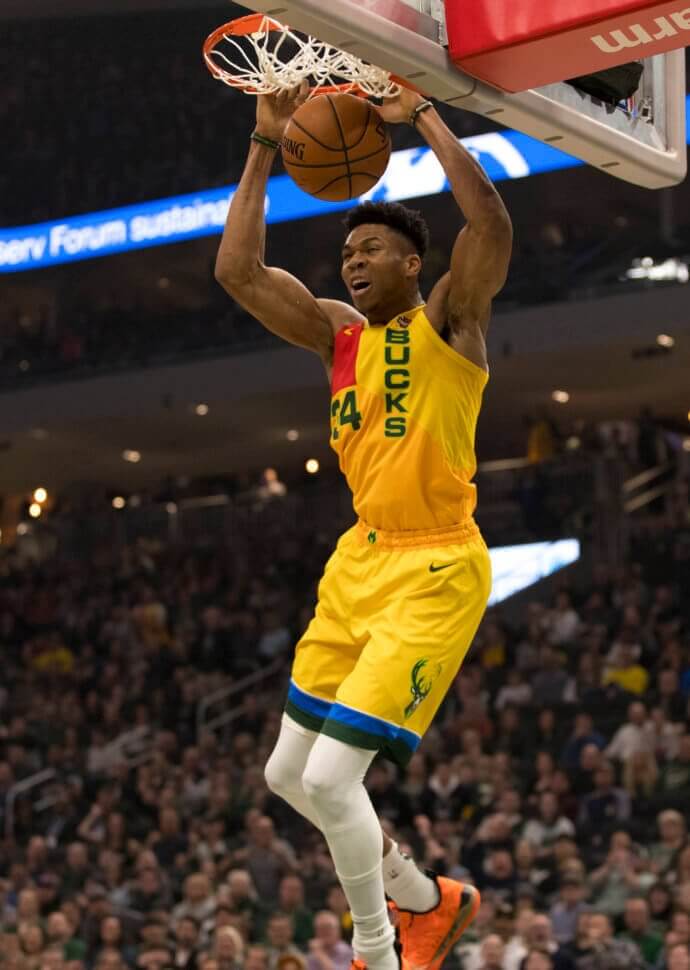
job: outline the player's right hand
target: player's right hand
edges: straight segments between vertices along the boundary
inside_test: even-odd
[[[301,84],[272,95],[260,95],[257,99],[257,119],[256,132],[279,143],[290,119],[294,113],[307,99],[309,92],[309,84],[305,79]]]

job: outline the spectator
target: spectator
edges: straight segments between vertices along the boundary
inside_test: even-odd
[[[659,813],[656,820],[660,838],[658,842],[652,844],[649,850],[649,856],[652,869],[657,873],[663,873],[669,868],[675,856],[684,846],[687,838],[686,823],[680,812],[669,809]]]
[[[504,959],[504,945],[500,936],[496,934],[489,934],[483,941],[480,948],[479,970],[505,970],[503,961]]]
[[[656,759],[651,751],[636,751],[625,763],[623,769],[623,787],[631,798],[638,801],[638,805],[649,800],[657,784],[659,772]]]
[[[342,940],[338,918],[331,912],[324,910],[316,913],[314,925],[315,934],[309,945],[309,954],[307,962],[307,970],[347,970],[352,959],[352,948]]]
[[[539,670],[532,679],[533,702],[538,707],[549,707],[563,704],[566,698],[566,691],[570,684],[570,677],[562,665],[562,661],[558,653],[553,647],[545,645],[540,649],[539,662]]]
[[[243,970],[268,970],[268,957],[266,947],[255,945],[248,947]]]
[[[161,809],[159,820],[159,830],[154,837],[153,849],[158,863],[165,868],[172,867],[177,857],[184,854],[187,850],[187,839],[181,831],[181,822],[177,812],[174,808],[169,807]]]
[[[617,729],[611,741],[604,752],[607,758],[624,762],[628,760],[634,752],[651,750],[650,740],[645,728],[647,713],[644,704],[635,701],[628,706],[628,719],[626,723]]]
[[[655,688],[651,693],[650,703],[662,712],[665,718],[671,723],[683,721],[685,715],[685,700],[680,691],[680,679],[678,671],[670,668],[665,668],[657,671]]]
[[[138,954],[136,964],[137,970],[164,970],[171,965],[172,955],[170,949],[166,946],[149,946],[142,949]],[[219,967],[223,966],[219,960]],[[232,970],[228,967],[223,970]]]
[[[590,914],[587,920],[587,936],[584,954],[578,958],[577,966],[578,970],[645,970],[645,965],[638,948],[630,941],[614,938],[611,921],[605,913],[596,912]]]
[[[662,768],[661,775],[661,788],[668,797],[673,799],[676,805],[686,804],[690,794],[690,734],[686,733],[680,736],[678,740],[678,752],[667,761]]]
[[[624,912],[624,922],[625,930],[620,936],[624,939],[628,939],[636,945],[645,961],[650,966],[655,964],[663,947],[663,939],[651,930],[650,923],[650,915],[648,903],[644,898],[633,897],[626,900]]]
[[[519,970],[520,967],[528,952],[527,937],[527,931],[535,914],[531,907],[525,906],[517,911],[514,923],[514,931],[505,944],[503,962],[504,970]]]
[[[645,888],[645,881],[639,875],[629,836],[624,832],[617,832],[612,835],[609,851],[603,864],[591,873],[589,879],[593,906],[602,914],[613,917],[618,917],[622,915],[629,897],[638,893]],[[601,929],[604,924],[596,924]]]
[[[554,966],[554,961],[549,953],[539,949],[534,949],[529,951],[522,965],[523,970],[553,970]]]
[[[651,708],[648,719],[645,725],[645,730],[649,737],[651,751],[659,762],[674,758],[677,754],[679,745],[679,738],[683,733],[684,729],[682,723],[671,723],[667,718],[662,708],[657,706]]]
[[[159,869],[150,865],[141,868],[133,884],[128,888],[126,896],[127,905],[137,911],[145,914],[167,909],[169,902],[169,892],[164,884]],[[102,886],[103,894],[108,896]]]
[[[571,595],[566,591],[562,590],[557,593],[554,607],[547,619],[547,633],[549,641],[556,646],[566,646],[572,643],[578,632],[581,620],[573,607]]]
[[[43,931],[40,925],[36,923],[22,923],[18,924],[17,934],[21,951],[24,957],[24,962],[29,970],[39,970],[41,964],[45,942]]]
[[[263,921],[264,911],[248,871],[243,869],[234,869],[229,872],[227,880],[227,892],[225,896],[225,904],[231,913],[245,915],[247,928],[257,925]]]
[[[387,820],[397,828],[409,828],[412,823],[412,811],[405,792],[401,791],[396,782],[394,774],[382,760],[377,759],[371,767],[367,777],[366,783],[372,803],[379,817],[383,820]],[[429,786],[440,800],[441,796],[436,787],[436,775],[429,780]],[[457,785],[457,780],[449,780],[452,788]],[[439,770],[444,769],[444,763],[440,763]],[[453,797],[451,791],[448,797]]]
[[[66,862],[62,875],[62,885],[65,893],[73,893],[83,889],[87,879],[92,874],[86,845],[81,842],[73,842],[67,847]]]
[[[635,661],[633,648],[630,644],[620,641],[616,662],[609,669],[605,671],[602,680],[602,685],[615,684],[628,693],[641,696],[647,688],[649,681],[649,675],[645,668]]]
[[[285,841],[276,837],[272,820],[264,816],[260,816],[252,822],[249,832],[247,848],[235,853],[234,862],[245,865],[261,898],[269,900],[273,902],[277,901],[278,889],[282,876],[294,872],[298,867],[293,851]]]
[[[527,822],[521,836],[535,847],[538,857],[548,856],[551,852],[555,841],[560,835],[572,836],[576,833],[573,823],[560,813],[558,801],[555,795],[550,791],[543,791],[539,798],[539,810],[538,817]]]
[[[667,970],[690,970],[690,951],[687,944],[679,943],[675,943],[667,950],[665,963]]]
[[[581,795],[591,792],[594,784],[594,775],[597,770],[603,761],[603,754],[595,744],[586,743],[581,751],[578,769],[573,779],[573,789],[576,794]]]
[[[511,853],[504,849],[496,849],[489,854],[479,881],[480,888],[489,891],[494,900],[501,900],[507,903],[513,903],[516,886],[516,877],[513,860]]]
[[[549,911],[549,916],[551,920],[554,938],[559,945],[565,946],[572,943],[576,936],[578,920],[583,912],[587,911],[587,906],[584,901],[585,895],[585,887],[583,881],[575,875],[566,875],[561,880],[557,899],[552,905]]]
[[[630,797],[627,792],[615,786],[615,773],[610,763],[602,760],[594,774],[594,791],[582,800],[578,823],[584,830],[593,835],[597,833],[605,837],[612,829],[628,819],[630,815]]]
[[[84,941],[75,936],[74,929],[63,912],[56,910],[49,915],[46,924],[46,933],[51,946],[59,947],[65,961],[77,960],[82,961],[86,954],[86,945]]]
[[[185,918],[190,917],[200,926],[214,915],[216,904],[216,900],[208,877],[200,872],[187,877],[184,883],[184,900],[176,906],[173,912],[173,917],[176,923]]]
[[[581,754],[586,745],[592,745],[601,750],[606,747],[606,741],[603,735],[595,730],[592,715],[586,711],[579,711],[575,714],[573,731],[563,750],[561,760],[565,769],[569,771],[576,771],[580,763]]]
[[[573,970],[572,960],[566,948],[560,946],[554,935],[551,921],[548,915],[536,913],[530,922],[525,934],[528,952],[534,949],[542,951],[549,955],[553,963],[553,970]]]
[[[267,946],[269,970],[277,970],[279,961],[286,956],[295,956],[301,960],[301,952],[294,942],[294,928],[291,916],[285,913],[276,912],[269,919],[267,929]]]
[[[213,955],[218,965],[218,970],[242,970],[244,945],[239,933],[234,927],[226,926],[218,930],[215,935],[213,947]]]
[[[177,920],[175,927],[175,944],[173,954],[173,964],[180,970],[197,970],[199,953],[200,925],[198,921],[191,916],[185,916]]]
[[[299,948],[306,946],[313,935],[313,913],[305,906],[304,883],[298,875],[291,874],[283,877],[280,885],[278,903],[280,912],[289,916],[292,920],[293,938],[295,945]]]

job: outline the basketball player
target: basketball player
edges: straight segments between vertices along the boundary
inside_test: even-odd
[[[397,970],[400,965],[385,894],[395,903],[403,970],[436,969],[476,913],[480,896],[473,887],[422,872],[382,831],[362,780],[377,751],[404,765],[417,747],[456,675],[485,609],[490,589],[490,559],[474,519],[475,427],[487,378],[486,334],[492,299],[505,282],[512,243],[512,225],[500,197],[476,160],[461,146],[429,102],[407,89],[378,109],[386,122],[412,123],[438,157],[466,223],[453,247],[449,269],[424,301],[417,284],[429,235],[421,216],[399,205],[366,203],[348,212],[341,271],[351,302],[316,298],[288,272],[264,265],[264,196],[275,153],[288,120],[306,96],[305,87],[258,99],[257,122],[244,172],[231,206],[217,261],[216,277],[234,299],[273,333],[320,355],[331,383],[331,441],[353,493],[358,523],[341,537],[320,581],[316,614],[297,647],[279,739],[266,767],[267,784],[323,832],[353,916],[355,965],[373,970]]]

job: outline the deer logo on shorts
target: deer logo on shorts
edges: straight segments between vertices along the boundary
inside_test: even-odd
[[[415,663],[411,671],[411,678],[410,691],[412,695],[412,700],[406,707],[404,711],[404,719],[407,720],[414,712],[428,695],[432,688],[435,681],[440,673],[442,668],[440,664],[436,664],[436,669],[434,675],[430,678],[424,679],[424,669],[428,664],[428,658],[422,658]]]

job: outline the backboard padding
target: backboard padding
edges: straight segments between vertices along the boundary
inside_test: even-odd
[[[398,0],[277,0],[248,0],[251,9],[263,12],[299,31],[305,32],[403,77],[430,96],[513,127],[627,181],[650,188],[660,188],[679,183],[686,175],[685,100],[685,58],[682,50],[652,58],[656,90],[654,124],[609,109],[563,83],[519,94],[505,94],[456,69],[442,43],[442,26],[436,18]]]

